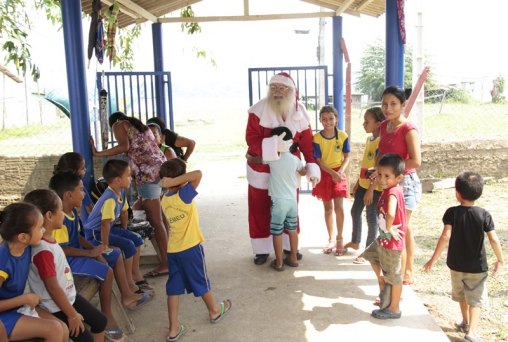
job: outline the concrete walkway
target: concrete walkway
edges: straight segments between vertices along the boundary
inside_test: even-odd
[[[227,161],[203,163],[192,166],[202,170],[204,175],[197,200],[202,228],[206,241],[204,245],[209,273],[217,300],[229,298],[233,301],[232,311],[217,325],[209,323],[206,308],[200,298],[195,298],[191,295],[182,296],[180,303],[180,321],[188,330],[182,341],[345,341],[353,339],[363,341],[387,340],[394,341],[449,341],[446,336],[433,320],[410,286],[405,286],[401,305],[402,319],[383,321],[372,318],[370,314],[376,307],[372,304],[378,292],[377,282],[369,265],[356,265],[351,262],[357,253],[349,253],[343,257],[322,254],[321,246],[327,240],[324,222],[322,204],[309,194],[302,195],[300,201],[300,216],[302,231],[300,235],[300,249],[304,257],[297,269],[286,268],[285,272],[275,272],[267,265],[254,266],[247,226],[245,166],[243,162]],[[149,280],[156,288],[156,298],[131,315],[136,327],[136,333],[128,337],[130,342],[164,341],[168,327],[165,288],[166,277]],[[346,218],[344,237],[348,242],[351,235],[349,216],[350,201],[345,204]]]

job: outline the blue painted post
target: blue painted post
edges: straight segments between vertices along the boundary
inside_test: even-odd
[[[344,91],[343,68],[343,53],[341,45],[342,35],[342,16],[335,16],[332,18],[333,28],[333,48],[332,46],[333,54],[333,105],[337,110],[339,115],[338,126],[339,129],[344,130]]]
[[[162,72],[164,71],[162,35],[162,23],[153,23],[152,26],[153,54],[154,56],[154,72]],[[168,126],[172,120],[168,120],[167,116],[165,104],[165,96],[164,87],[163,76],[155,76],[156,111],[157,110],[156,115],[164,121]],[[172,129],[174,127],[169,127]]]
[[[403,46],[399,30],[397,8],[397,0],[386,0],[386,50],[385,63],[386,67],[385,82],[385,86],[398,86],[402,88],[404,87],[404,46]]]
[[[74,151],[79,153],[84,157],[86,166],[86,174],[83,180],[84,186],[89,190],[93,182],[93,160],[89,141],[90,135],[90,129],[87,85],[85,67],[85,56],[82,26],[82,12],[81,1],[71,0],[62,0],[61,5],[67,75],[71,127],[73,147]]]

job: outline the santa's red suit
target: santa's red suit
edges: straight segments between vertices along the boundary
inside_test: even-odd
[[[307,179],[313,178],[319,181],[320,175],[319,167],[314,161],[312,139],[313,134],[305,107],[298,103],[292,107],[285,120],[272,110],[266,98],[261,100],[250,108],[246,132],[246,140],[248,147],[248,155],[255,157],[263,157],[263,160],[272,160],[277,154],[277,136],[270,137],[272,129],[279,126],[284,126],[290,129],[293,135],[293,141],[299,145],[295,155],[300,158],[302,153],[306,162]],[[273,250],[273,245],[270,233],[270,208],[271,204],[268,192],[269,166],[265,164],[248,162],[247,167],[248,193],[249,231],[254,254],[270,254]],[[289,250],[289,238],[284,233],[284,249]]]

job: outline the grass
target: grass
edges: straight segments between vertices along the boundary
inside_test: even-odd
[[[457,204],[455,197],[454,189],[446,189],[437,192],[424,194],[419,208],[413,217],[412,224],[414,228],[417,247],[415,259],[415,270],[416,282],[414,288],[435,319],[451,340],[462,338],[462,334],[458,334],[453,327],[453,322],[461,316],[458,304],[450,299],[450,288],[449,271],[446,265],[446,251],[444,251],[431,273],[423,273],[422,268],[424,263],[430,259],[442,230],[442,216],[447,208]],[[480,333],[484,341],[508,340],[508,329],[506,325],[506,309],[502,303],[508,299],[508,291],[506,287],[508,280],[508,274],[505,266],[496,276],[489,278],[488,287],[490,302],[490,307],[482,311],[482,319],[480,323]],[[483,196],[475,203],[489,211],[493,218],[498,236],[504,249],[505,261],[507,256],[506,245],[508,238],[508,213],[504,205],[499,203],[508,203],[508,182],[491,182],[484,187]],[[485,245],[490,266],[496,258],[486,237]]]
[[[68,118],[62,118],[55,122],[55,123],[43,125],[39,124],[35,124],[23,127],[17,128],[7,128],[0,131],[0,140],[5,140],[13,138],[22,137],[28,137],[33,136],[44,133],[48,133],[65,127],[70,126],[70,122]]]

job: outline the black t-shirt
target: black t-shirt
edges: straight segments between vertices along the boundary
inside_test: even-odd
[[[175,132],[168,129],[167,128],[164,132],[165,136],[165,144],[171,147],[175,152],[178,158],[183,159],[184,153],[182,148],[180,147],[176,147],[175,145],[178,134]]]
[[[459,206],[448,208],[443,217],[443,224],[452,226],[447,257],[447,264],[449,268],[455,271],[469,273],[480,273],[488,271],[488,267],[484,243],[485,233],[494,230],[494,223],[489,212],[481,208],[474,206],[467,207],[459,205]]]

